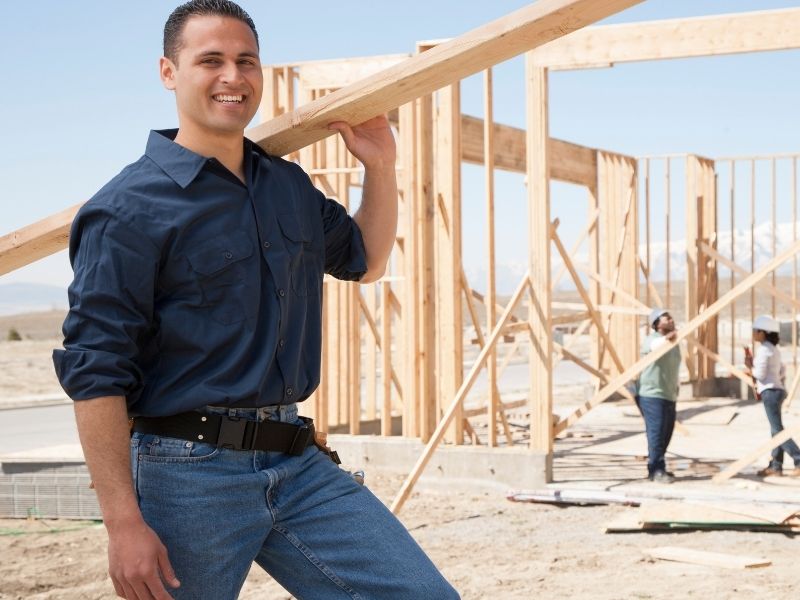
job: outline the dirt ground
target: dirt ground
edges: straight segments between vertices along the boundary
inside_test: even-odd
[[[800,540],[783,534],[733,531],[605,534],[602,526],[622,513],[636,509],[621,506],[565,507],[509,502],[501,492],[416,489],[399,517],[465,599],[591,598],[604,599],[763,598],[773,600],[800,597]],[[115,597],[106,575],[106,535],[102,524],[71,521],[0,520],[0,599],[87,600]],[[606,419],[602,408],[592,412],[569,438],[556,442],[555,479],[571,484],[589,479],[621,479],[636,480],[644,468],[638,455],[644,450],[640,422],[630,408],[608,406],[614,419]],[[751,406],[734,404],[740,414],[729,427],[700,414],[687,422],[692,435],[675,437],[674,466],[689,486],[703,484],[719,463],[740,455],[759,441],[743,438],[754,430],[766,436],[764,417]],[[27,340],[20,342],[0,342],[0,396],[55,393],[59,390],[49,362],[50,349],[58,343],[44,319],[20,324]],[[767,558],[773,563],[767,568],[737,570],[660,561],[646,557],[643,551],[658,546],[671,546]],[[255,566],[240,596],[243,600],[290,598],[277,584]],[[402,483],[402,477],[372,471],[368,472],[368,485],[388,505]],[[689,403],[683,408],[686,417],[699,410]],[[716,443],[719,447],[717,457],[708,454]],[[723,438],[728,439],[729,449],[721,446]]]
[[[500,493],[468,493],[446,494],[424,491],[413,496],[401,514],[403,522],[465,599],[591,598],[596,599],[760,598],[781,599],[796,598],[798,591],[798,540],[779,534],[723,531],[655,534],[603,534],[602,525],[622,512],[635,509],[618,506],[560,508],[548,505],[509,502]],[[105,573],[105,531],[100,524],[65,521],[34,521],[0,520],[0,599],[89,600],[115,597]],[[742,570],[707,567],[653,560],[642,554],[644,549],[665,545],[770,558],[772,567]],[[286,592],[255,566],[242,590],[242,600],[291,598]],[[400,477],[372,477],[371,488],[387,503],[400,485]]]

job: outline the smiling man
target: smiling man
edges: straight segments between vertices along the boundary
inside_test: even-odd
[[[101,189],[77,214],[69,240],[73,274],[63,350],[54,351],[55,368],[63,387],[74,401],[78,431],[109,535],[109,572],[117,594],[130,600],[174,598],[222,600],[236,597],[254,561],[298,598],[455,598],[459,597],[394,516],[371,493],[334,464],[327,449],[315,442],[313,423],[298,416],[298,403],[310,396],[320,381],[322,274],[368,283],[382,276],[395,237],[397,214],[394,140],[386,118],[379,117],[357,126],[331,123],[366,169],[360,210],[351,218],[341,205],[322,196],[299,166],[268,155],[244,137],[244,130],[256,112],[263,91],[258,39],[253,21],[239,6],[226,0],[196,0],[178,7],[166,22],[160,72],[164,86],[175,93],[179,130],[150,132],[145,154]]]

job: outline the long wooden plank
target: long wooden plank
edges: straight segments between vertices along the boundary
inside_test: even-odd
[[[537,47],[636,4],[642,0],[540,0],[535,3],[471,31],[353,84],[324,95],[297,109],[280,115],[247,131],[246,135],[271,154],[283,156],[332,135],[327,127],[330,122],[342,120],[352,123],[360,123],[519,54]],[[66,246],[69,227],[79,206],[75,206],[0,238],[0,275],[56,252]]]
[[[729,373],[739,379],[751,388],[755,389],[753,378],[744,372],[715,352],[707,348],[702,344],[698,342],[695,342],[695,348],[708,358],[720,364],[724,367],[728,369]]]
[[[752,452],[739,459],[712,477],[713,483],[721,483],[726,481],[736,475],[743,469],[753,463],[779,445],[794,437],[800,436],[800,425],[796,425],[780,432]]]
[[[796,368],[796,372],[795,373],[792,381],[788,389],[786,400],[783,406],[783,410],[786,410],[791,405],[794,398],[800,385],[800,368]]]
[[[797,241],[784,251],[744,279],[735,287],[722,296],[704,311],[691,320],[682,328],[678,331],[675,344],[666,344],[647,354],[613,379],[590,400],[554,426],[554,435],[557,435],[572,425],[595,406],[601,403],[622,386],[639,375],[642,370],[666,354],[677,343],[689,336],[698,328],[716,315],[743,294],[749,291],[772,271],[791,258],[800,251],[800,241]]]
[[[644,553],[654,558],[665,560],[708,566],[739,569],[744,568],[757,568],[769,566],[773,563],[767,559],[735,555],[676,547],[665,546],[651,549],[645,549]]]
[[[331,135],[328,126],[329,122],[342,120],[352,123],[360,123],[520,54],[533,49],[636,4],[642,0],[540,0],[532,4],[437,46],[365,79],[340,89],[294,111],[252,128],[247,135],[270,154],[281,156]]]
[[[745,268],[732,261],[704,242],[698,241],[698,247],[702,252],[725,266],[733,272],[738,274],[745,275],[749,273]],[[800,302],[781,290],[773,284],[766,283],[759,287],[759,290],[771,295],[775,298],[779,299],[786,303],[796,311],[800,310]]]
[[[634,61],[659,60],[800,48],[800,9],[791,9],[760,11],[592,27],[576,33],[540,48],[534,53],[537,64],[554,69],[583,69]]]
[[[61,250],[66,247],[72,222],[78,210],[82,204],[77,204],[25,227],[0,237],[0,275],[3,275]]]
[[[800,510],[800,505],[762,504],[735,502],[697,502],[682,500],[678,501],[674,500],[662,501],[661,500],[643,502],[639,511],[639,520],[643,523],[654,523],[709,524],[734,524],[743,525],[748,524],[779,525],[793,518]]]
[[[577,238],[570,249],[570,256],[576,256],[580,247],[586,238],[590,236],[592,232],[596,230],[598,224],[599,210],[593,210],[589,218],[586,226]],[[566,273],[566,267],[563,263],[554,277],[552,277],[551,285],[551,289],[554,293],[557,289],[563,274]],[[580,268],[576,262],[575,267]]]
[[[529,363],[529,449],[546,454],[545,481],[552,480],[553,373],[551,284],[551,247],[549,236],[551,207],[548,142],[549,138],[549,92],[548,73],[546,69],[533,66],[528,52],[525,63],[526,146],[526,165],[528,216],[528,269],[530,273],[531,295],[528,310],[528,323],[530,327]]]
[[[494,157],[495,153],[493,79],[492,69],[487,69],[484,73],[484,100],[483,145],[485,181],[486,221],[485,225],[486,239],[485,245],[488,258],[486,285],[487,292],[485,305],[487,332],[493,328],[497,317],[496,304],[496,257],[495,234],[495,181],[494,177],[495,165]],[[497,429],[496,417],[500,399],[497,383],[497,352],[491,352],[487,359],[488,407],[488,446],[493,447],[497,445]],[[464,145],[462,129],[461,134],[461,151],[463,160]],[[467,296],[467,306],[472,306],[471,291]],[[510,446],[513,440],[507,439]],[[481,327],[475,327],[479,331]]]
[[[615,365],[620,372],[624,370],[623,366],[614,346],[602,322],[600,314],[595,308],[593,303],[583,285],[577,272],[572,264],[572,262],[556,231],[557,220],[551,229],[551,238],[557,249],[573,280],[579,294],[587,309],[599,335],[600,335]]]
[[[400,511],[445,433],[453,417],[461,407],[464,399],[477,378],[488,355],[495,346],[506,324],[526,291],[530,290],[530,274],[526,272],[520,284],[507,305],[506,309],[500,318],[472,367],[436,428],[425,448],[401,487],[391,506],[391,510],[395,515]]]

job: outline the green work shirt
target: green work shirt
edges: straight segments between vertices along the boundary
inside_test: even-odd
[[[638,395],[644,397],[651,397],[677,401],[679,386],[679,371],[681,359],[680,347],[675,346],[652,364],[645,368],[639,377],[638,390]],[[642,348],[642,354],[646,355],[651,351],[654,341],[663,340],[664,336],[655,331],[645,339]]]

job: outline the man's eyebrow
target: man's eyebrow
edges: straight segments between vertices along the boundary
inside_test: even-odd
[[[210,50],[199,53],[197,56],[198,58],[209,57],[219,57],[224,56],[224,52],[217,50]],[[259,55],[257,53],[249,52],[242,52],[238,54],[238,58],[243,58],[241,57],[259,59]]]

